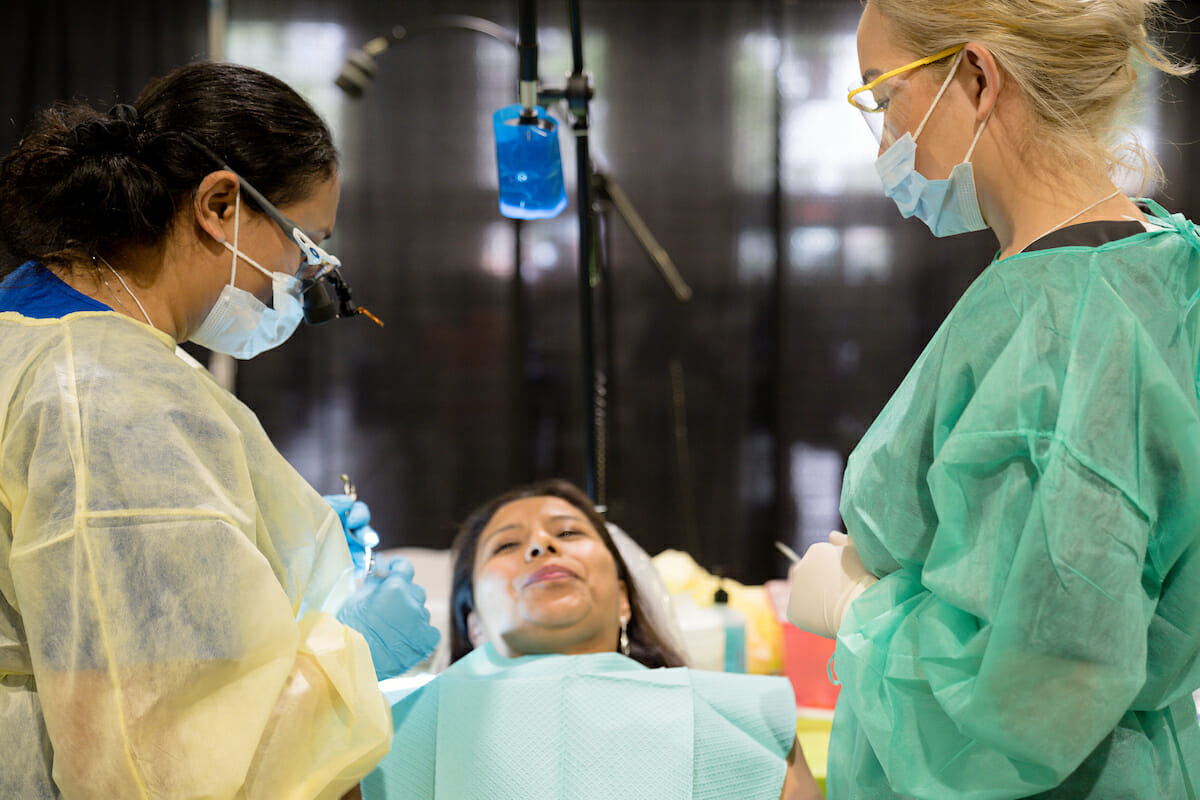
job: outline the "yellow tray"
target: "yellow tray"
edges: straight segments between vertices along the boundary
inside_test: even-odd
[[[798,710],[797,727],[797,737],[811,771],[823,793],[825,792],[826,774],[826,766],[832,718],[831,712],[822,713],[818,712],[814,713],[802,708]]]

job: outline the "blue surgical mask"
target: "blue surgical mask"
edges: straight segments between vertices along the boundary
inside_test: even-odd
[[[211,350],[230,355],[239,359],[249,359],[286,341],[296,329],[303,316],[300,280],[289,274],[269,271],[237,249],[240,207],[240,192],[235,204],[234,243],[223,242],[224,246],[233,253],[233,264],[229,283],[224,286],[214,305],[190,340]],[[273,287],[273,307],[268,307],[252,294],[233,285],[239,258],[271,278]]]
[[[894,200],[903,217],[917,216],[928,226],[935,236],[944,237],[988,228],[980,210],[970,158],[990,116],[990,112],[978,129],[963,162],[955,166],[947,179],[930,180],[921,175],[915,168],[916,141],[938,101],[949,86],[964,53],[960,51],[933,102],[914,134],[907,132],[893,143],[875,162],[876,169],[881,178],[886,195]]]

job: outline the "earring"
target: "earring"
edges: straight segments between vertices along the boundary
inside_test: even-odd
[[[624,656],[629,656],[630,652],[630,647],[627,629],[628,623],[628,619],[623,618],[621,621],[621,626],[619,643],[620,651]]]

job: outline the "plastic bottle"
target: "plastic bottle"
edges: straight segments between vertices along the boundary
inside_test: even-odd
[[[685,654],[689,668],[722,671],[724,656],[724,635],[722,619],[713,608],[699,607],[692,599],[683,594],[673,596],[672,603],[684,642]]]
[[[718,588],[714,594],[714,602],[713,609],[720,615],[724,632],[724,671],[741,673],[746,671],[746,618],[742,613],[728,605],[728,593],[722,588]]]

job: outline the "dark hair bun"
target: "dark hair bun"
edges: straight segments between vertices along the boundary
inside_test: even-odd
[[[176,212],[174,198],[146,157],[154,136],[139,121],[132,107],[118,107],[106,115],[83,106],[59,106],[45,110],[37,117],[20,145],[0,163],[0,237],[13,256],[20,259],[103,253],[118,242],[153,244]]]
[[[184,66],[150,83],[132,104],[118,104],[105,113],[83,104],[60,104],[40,112],[17,147],[0,161],[0,243],[13,258],[74,262],[124,246],[153,246],[161,242],[205,176],[226,164],[279,206],[307,197],[315,185],[335,174],[337,157],[328,129],[304,99],[281,80],[253,68],[218,62],[202,62]],[[220,164],[196,149],[197,140],[221,155]]]

